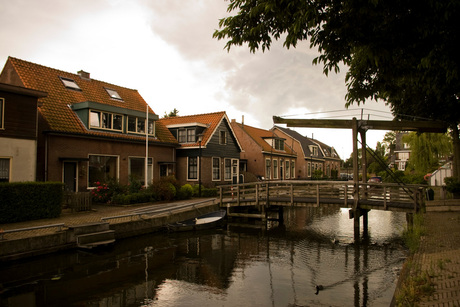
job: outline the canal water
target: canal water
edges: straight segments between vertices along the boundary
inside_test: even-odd
[[[271,221],[267,228],[253,223],[230,223],[223,228],[210,231],[179,233],[159,233],[121,240],[111,247],[92,251],[77,251],[58,253],[0,265],[0,306],[13,307],[22,306],[262,306],[390,306],[399,272],[407,252],[400,238],[406,223],[405,213],[387,212],[374,210],[369,212],[369,239],[355,244],[353,240],[353,220],[348,219],[348,211],[340,208],[293,208],[285,210],[283,226]]]

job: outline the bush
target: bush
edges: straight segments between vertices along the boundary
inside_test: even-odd
[[[61,213],[64,192],[63,183],[57,182],[17,182],[13,183],[0,183],[0,193],[1,197],[0,206],[0,223],[8,223],[47,218],[52,218],[59,217]]]
[[[114,195],[112,199],[112,203],[120,205],[126,205],[138,203],[144,203],[149,202],[153,200],[153,196],[151,193],[143,192],[138,192],[140,193],[124,194],[118,194]]]
[[[446,190],[451,193],[456,194],[460,193],[460,182],[457,178],[451,177],[446,177],[444,180],[444,181],[446,185]]]
[[[195,197],[199,197],[200,186],[199,184],[195,184],[193,187],[193,196]],[[203,196],[204,187],[205,186],[201,185],[201,196]]]
[[[216,188],[204,188],[206,189],[202,190],[202,196],[205,197],[217,197],[218,195],[218,189]]]
[[[149,186],[148,191],[149,192],[153,194],[157,200],[171,201],[175,198],[177,190],[174,184],[173,184],[168,180],[159,180],[161,181],[157,181],[153,182],[151,186]]]
[[[189,199],[192,197],[193,193],[193,189],[191,185],[190,184],[186,184],[179,188],[177,195],[176,195],[178,199]]]

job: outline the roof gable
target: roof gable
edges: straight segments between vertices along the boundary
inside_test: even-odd
[[[147,104],[138,91],[89,78],[89,73],[74,74],[14,58],[10,56],[0,76],[0,80],[24,86],[25,88],[47,92],[49,96],[39,99],[42,104],[39,110],[51,131],[63,133],[86,134],[112,137],[116,138],[139,139],[144,137],[122,133],[115,133],[108,131],[99,131],[88,129],[72,107],[83,103],[117,108],[121,110],[130,110],[142,115],[145,119],[147,110],[151,119],[157,119],[158,117]],[[155,128],[157,138],[152,140],[177,143],[174,138],[165,127],[157,124]],[[107,90],[115,91],[121,99],[114,98],[113,93]]]
[[[222,121],[226,121],[230,129],[232,129],[229,121],[225,111],[221,111],[219,112],[209,113],[193,115],[183,116],[176,116],[165,118],[160,119],[160,122],[166,127],[170,129],[176,129],[191,127],[200,127],[202,131],[202,141],[203,147],[207,147],[206,146],[217,131],[219,126],[221,125]],[[181,147],[187,148],[188,147],[198,147],[199,143],[197,140],[196,142],[182,143]],[[242,149],[233,131],[230,131],[233,133],[233,137],[236,141],[239,148]]]

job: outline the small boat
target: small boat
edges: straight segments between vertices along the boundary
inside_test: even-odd
[[[226,215],[226,209],[217,211],[205,214],[198,217],[174,223],[167,226],[169,231],[187,231],[196,230],[209,229],[217,226],[222,223]]]

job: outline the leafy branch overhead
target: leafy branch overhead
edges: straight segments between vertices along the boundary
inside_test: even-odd
[[[213,33],[214,38],[227,40],[226,49],[247,44],[251,52],[269,50],[273,40],[284,40],[283,44],[285,48],[296,47],[299,41],[310,41],[310,48],[317,48],[320,54],[313,60],[314,64],[323,64],[323,71],[326,75],[331,71],[338,72],[341,62],[349,68],[346,77],[346,84],[348,89],[346,106],[363,103],[368,99],[382,99],[388,102],[395,113],[413,115],[426,118],[446,120],[453,124],[459,122],[460,112],[458,107],[459,87],[459,59],[455,43],[459,39],[460,21],[457,17],[460,12],[460,2],[452,0],[441,1],[427,0],[413,1],[409,0],[397,1],[370,0],[364,1],[314,0],[306,1],[284,0],[229,0],[228,13],[236,13],[219,21],[219,29]]]

